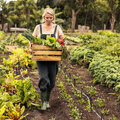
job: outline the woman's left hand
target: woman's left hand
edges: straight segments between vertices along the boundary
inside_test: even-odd
[[[60,36],[60,40],[59,41],[60,45],[64,45],[64,36]]]

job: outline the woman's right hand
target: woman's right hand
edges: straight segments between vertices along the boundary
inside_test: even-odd
[[[29,50],[31,54],[32,52],[32,44],[33,43],[29,42]]]

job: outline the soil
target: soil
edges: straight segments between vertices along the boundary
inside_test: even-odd
[[[118,99],[118,93],[114,91],[113,90],[112,88],[108,88],[104,85],[99,84],[95,85],[93,83],[93,78],[87,68],[85,68],[79,65],[71,65],[69,60],[65,60],[62,62],[62,66],[65,66],[71,70],[72,74],[72,75],[76,75],[80,76],[81,80],[85,82],[85,86],[92,86],[96,88],[96,95],[91,97],[92,99],[93,104],[95,104],[96,105],[93,105],[97,112],[101,115],[101,108],[98,107],[95,103],[95,99],[100,98],[105,99],[105,110],[109,110],[109,111],[108,115],[104,115],[104,120],[116,120],[116,119],[110,119],[112,116],[113,114],[117,119],[117,120],[120,120],[120,105]],[[60,97],[61,96],[60,91],[57,85],[58,84],[56,84],[51,94],[50,103],[51,108],[46,110],[47,111],[41,111],[35,107],[27,108],[26,109],[25,114],[28,113],[30,114],[23,120],[75,120],[74,118],[70,116],[70,113],[71,109],[66,105],[68,104],[66,100]],[[68,85],[67,81],[63,78],[61,73],[59,71],[58,75],[58,79],[59,77],[64,83],[66,87],[67,93],[70,94],[73,99],[75,104],[79,110],[81,114],[82,112],[82,120],[102,120],[93,112],[89,112],[85,110],[85,106],[87,105],[87,99],[84,97],[83,97],[86,101],[86,103],[82,105],[78,104],[78,98],[73,94],[71,90],[72,86]],[[29,72],[28,76],[30,77],[33,84],[36,90],[36,93],[40,94],[40,89],[39,91],[38,84],[39,76],[37,70],[37,69],[33,70],[29,70]],[[76,84],[76,88],[80,91],[83,86],[83,84]],[[89,96],[85,88],[83,88],[83,91]],[[41,104],[41,101],[39,97],[39,104]],[[2,62],[1,58],[0,61],[1,62]],[[8,57],[7,54],[6,57]],[[67,71],[66,74],[68,73]]]
[[[113,88],[108,88],[104,85],[99,85],[101,84],[94,85],[93,82],[93,78],[90,74],[87,68],[85,68],[79,65],[71,65],[69,60],[64,60],[62,66],[67,66],[67,68],[71,68],[70,69],[74,75],[79,75],[81,79],[81,81],[84,81],[86,86],[92,86],[96,88],[97,95],[91,97],[92,99],[93,104],[95,104],[94,107],[100,116],[101,114],[101,108],[100,108],[97,106],[96,105],[95,99],[99,98],[98,97],[102,99],[105,99],[105,105],[104,109],[109,111],[108,115],[104,115],[104,120],[110,120],[110,117],[111,119],[113,114],[117,119],[118,120],[120,120],[120,114],[119,116],[120,110],[120,106],[118,100],[118,93],[117,93],[111,89]],[[25,112],[30,114],[26,117],[26,120],[73,120],[75,119],[70,116],[70,111],[71,109],[67,107],[67,103],[66,100],[60,97],[60,92],[58,86],[56,85],[53,90],[51,94],[50,102],[51,108],[46,111],[43,112],[34,108],[25,110],[27,111]],[[77,108],[79,108],[80,113],[82,113],[82,120],[100,120],[100,118],[93,112],[89,112],[85,110],[85,106],[87,105],[87,99],[84,97],[82,97],[86,100],[86,104],[81,105],[79,104],[78,103],[78,98],[73,94],[71,90],[72,86],[68,85],[67,81],[63,78],[60,76],[62,76],[60,72],[59,71],[58,76],[64,83],[66,87],[67,92],[73,99]],[[36,71],[36,75],[35,73],[29,73],[29,75],[33,83],[33,84],[37,91],[37,93],[40,93],[38,86],[39,75]],[[81,84],[76,84],[77,89],[80,90],[84,86]],[[87,93],[85,89],[84,88],[84,92]],[[39,99],[40,104],[41,104],[41,100]],[[66,73],[67,75],[67,72]]]
[[[98,97],[102,99],[105,99],[105,105],[104,109],[109,111],[108,115],[102,115],[104,116],[104,120],[109,120],[114,116],[118,119],[116,120],[120,120],[120,105],[118,99],[118,93],[116,92],[111,88],[109,88],[104,85],[97,84],[93,84],[93,78],[87,68],[85,68],[79,65],[71,65],[69,59],[67,62],[66,60],[64,61],[63,62],[66,68],[66,66],[72,70],[70,72],[66,72],[67,75],[68,73],[72,72],[72,75],[76,75],[80,77],[82,79],[79,81],[84,82],[85,82],[85,85],[81,84],[76,84],[76,88],[79,90],[81,90],[81,88],[83,88],[83,92],[87,94],[92,100],[93,106],[99,115],[101,115],[101,110],[103,109],[101,109],[96,105],[96,101],[95,101]],[[88,104],[86,104],[80,105],[76,104],[80,111],[81,114],[82,112],[82,119],[85,120],[102,120],[93,112],[89,112],[84,110],[86,105]],[[69,85],[68,84],[65,79],[62,79],[66,86],[66,89],[69,94],[73,97],[75,103],[77,103],[78,100],[71,91],[71,86]],[[96,88],[96,92],[95,96],[90,97],[90,96],[87,92],[84,86],[91,86]],[[84,96],[83,98],[85,99]]]
[[[60,94],[57,86],[55,86],[55,88],[53,90],[51,94],[50,103],[51,108],[46,110],[47,111],[41,111],[34,107],[30,109],[27,109],[25,113],[29,113],[29,114],[26,118],[25,120],[50,120],[48,119],[55,120],[69,120],[71,119],[69,115],[69,111],[70,111],[67,107],[67,103],[64,99],[60,98]],[[40,94],[40,89],[39,91],[38,84],[39,76],[37,71],[36,69],[34,73],[34,71],[30,72],[29,71],[29,75],[31,79],[31,81],[32,81],[35,88],[36,88],[36,92]],[[41,101],[39,97],[39,102],[41,105]]]

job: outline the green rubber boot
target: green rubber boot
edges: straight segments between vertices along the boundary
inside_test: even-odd
[[[47,91],[47,99],[46,104],[46,108],[50,108],[49,100],[50,98],[50,91]]]
[[[46,110],[47,109],[47,105],[46,107],[47,103],[46,105],[47,97],[47,91],[43,91],[45,92],[41,91],[41,95],[42,105],[41,110]]]

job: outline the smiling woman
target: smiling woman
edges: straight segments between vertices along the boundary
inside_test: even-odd
[[[47,110],[45,109],[50,108],[49,102],[50,96],[50,94],[55,85],[56,77],[58,70],[58,61],[36,61],[40,77],[38,86],[39,86],[41,92],[41,96],[42,104],[41,110]],[[44,23],[42,24],[37,25],[34,30],[33,35],[35,37],[40,37],[42,39],[46,40],[46,39],[50,34],[50,36],[55,38],[59,41],[64,39],[64,35],[62,31],[62,30],[59,25],[55,24],[54,23],[55,18],[55,14],[53,10],[54,9],[48,8],[47,7],[44,11],[43,15],[42,16]]]

